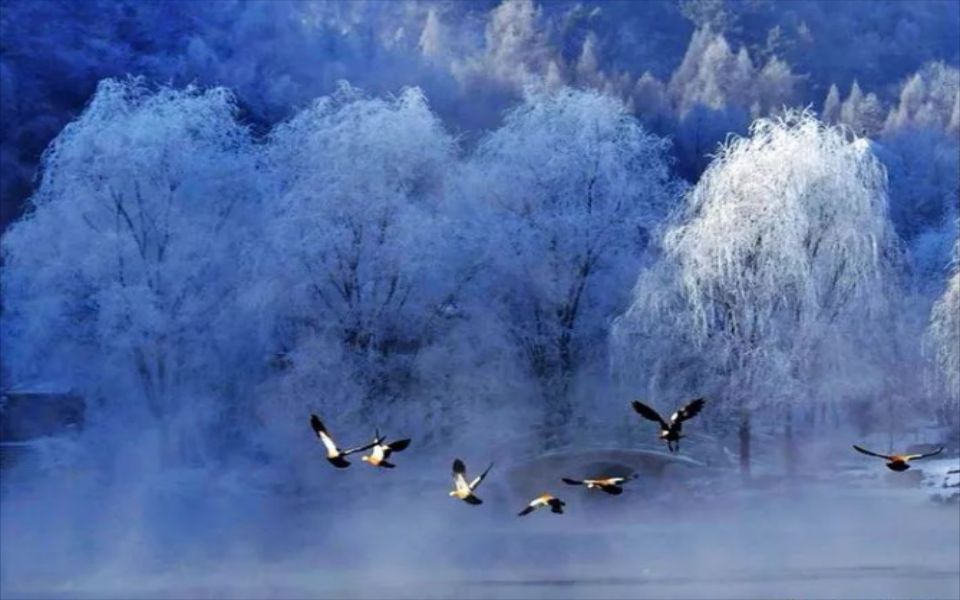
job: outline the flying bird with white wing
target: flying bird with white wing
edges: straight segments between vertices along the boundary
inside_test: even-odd
[[[611,495],[619,495],[623,493],[623,484],[632,479],[636,478],[636,474],[626,477],[604,477],[589,479],[578,480],[564,477],[562,481],[569,485],[580,485],[584,486],[588,489],[602,491]]]
[[[548,507],[552,513],[559,514],[563,514],[563,508],[566,503],[554,496],[548,493],[544,493],[533,500],[521,511],[518,514],[518,516],[524,516],[529,514],[538,509]]]
[[[669,452],[679,452],[679,441],[682,436],[682,423],[696,416],[703,409],[705,398],[698,398],[688,403],[672,414],[669,420],[663,419],[657,411],[649,406],[638,401],[633,401],[632,406],[636,412],[646,419],[658,423],[660,427],[659,438],[667,442]]]
[[[379,431],[376,431],[374,442],[367,448],[372,448],[371,454],[362,456],[361,460],[372,466],[382,468],[395,468],[395,465],[388,460],[393,453],[405,450],[412,441],[408,438],[386,443],[386,438],[380,435]]]
[[[474,492],[492,468],[493,462],[478,476],[471,481],[467,481],[465,464],[458,458],[453,461],[452,471],[454,482],[454,490],[450,491],[449,495],[457,498],[469,504],[476,505],[482,504],[482,500],[475,495]]]
[[[351,463],[344,458],[351,454],[364,451],[374,447],[373,443],[358,447],[345,450],[339,448],[321,420],[316,414],[311,414],[310,424],[315,434],[325,447],[327,460],[334,466],[341,469],[349,467]]]

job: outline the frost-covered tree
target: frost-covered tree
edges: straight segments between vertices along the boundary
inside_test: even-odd
[[[694,179],[705,168],[709,156],[728,134],[744,132],[751,118],[766,115],[793,104],[802,78],[792,74],[788,65],[776,57],[771,57],[763,67],[757,67],[745,46],[735,52],[724,36],[703,28],[694,33],[683,60],[671,77],[667,88],[675,110],[677,147],[684,175]]]
[[[923,128],[946,132],[950,131],[952,117],[960,97],[960,69],[939,62],[929,64],[906,80],[901,89],[898,104],[888,114],[884,127],[885,134],[906,129],[918,129]]]
[[[760,405],[856,400],[885,391],[884,366],[889,364],[899,260],[898,244],[888,219],[883,168],[862,141],[851,142],[842,130],[825,126],[808,113],[790,112],[781,119],[760,119],[753,124],[749,137],[738,138],[725,145],[690,195],[683,219],[665,234],[665,260],[640,275],[631,307],[617,323],[615,338],[619,371],[639,371],[638,378],[653,398],[692,393],[715,395],[718,409],[741,418],[741,461],[748,469],[750,412]]]
[[[708,28],[697,30],[692,36],[683,60],[671,76],[668,88],[679,116],[699,105],[719,110],[727,103],[726,93],[732,88],[742,89],[749,79],[753,66],[746,53],[734,53],[723,35],[717,34]]]
[[[45,154],[43,177],[26,217],[12,226],[3,238],[4,361],[13,379],[55,381],[78,390],[116,416],[151,417],[170,424],[178,420],[201,427],[211,412],[224,409],[212,401],[238,392],[251,370],[247,331],[239,301],[245,283],[241,257],[246,253],[258,200],[252,178],[253,148],[246,128],[237,123],[233,97],[223,89],[150,90],[140,82],[106,80],[81,117],[65,128]]]
[[[940,385],[935,386],[936,392],[944,394],[940,408],[942,419],[957,426],[960,409],[960,238],[954,243],[953,271],[947,283],[946,289],[938,301],[934,304],[927,333],[927,344],[932,351],[936,370],[935,378]]]
[[[670,106],[665,85],[650,73],[646,71],[635,83],[629,100],[637,117],[651,130],[660,131],[667,128],[670,117]]]
[[[885,164],[889,177],[890,203],[891,217],[899,234],[910,251],[912,265],[921,285],[933,285],[938,291],[943,265],[949,261],[952,242],[956,233],[957,217],[960,206],[960,148],[957,140],[937,129],[921,128],[908,128],[889,132],[882,139],[878,154]]]
[[[504,125],[481,141],[468,166],[467,192],[487,209],[485,228],[492,265],[487,293],[498,303],[500,317],[509,327],[517,352],[539,385],[548,414],[547,425],[556,433],[573,415],[571,391],[576,376],[590,366],[600,365],[609,319],[623,309],[628,288],[646,248],[650,230],[672,205],[678,187],[669,174],[666,158],[667,141],[647,133],[617,100],[595,93],[565,89],[553,94],[533,95],[506,117]]]
[[[757,70],[776,54],[796,73],[810,74],[811,90],[820,95],[832,82],[848,83],[858,76],[861,85],[877,92],[891,88],[927,61],[940,60],[955,67],[960,56],[957,43],[960,7],[954,2],[837,3],[832,0],[777,2],[698,0],[690,2],[605,2],[598,0],[479,2],[236,2],[142,2],[134,0],[90,0],[82,2],[6,0],[0,18],[5,48],[0,59],[1,128],[5,142],[0,148],[0,221],[9,222],[28,193],[39,155],[60,128],[79,114],[99,79],[137,73],[156,81],[229,86],[251,116],[268,124],[284,118],[315,97],[331,93],[343,78],[373,94],[396,93],[404,86],[419,85],[448,124],[470,130],[495,125],[504,108],[520,96],[523,86],[539,79],[553,86],[574,85],[616,92],[626,99],[642,71],[633,71],[639,65],[666,81],[683,57],[692,28],[722,33],[732,49],[747,48]],[[739,91],[727,101],[749,111],[752,104],[738,101]],[[823,99],[808,96],[796,99],[803,104]]]
[[[940,275],[943,265],[949,261],[953,241],[956,235],[957,213],[960,203],[960,140],[951,128],[952,111],[960,97],[960,72],[941,63],[928,65],[906,80],[902,87],[898,104],[888,115],[880,140],[883,150],[880,156],[888,170],[890,181],[891,215],[898,232],[908,246],[918,283],[925,288],[941,289]]]
[[[804,78],[793,74],[788,63],[774,56],[769,59],[756,73],[755,81],[752,85],[753,97],[750,105],[752,116],[756,117],[768,115],[785,107],[795,105],[800,85]]]
[[[744,45],[735,53],[725,37],[705,28],[694,33],[682,62],[670,79],[669,88],[680,117],[697,106],[703,106],[715,110],[735,107],[753,112],[753,116],[759,116],[793,103],[802,79],[791,72],[789,65],[775,56],[770,57],[762,66],[757,65]]]
[[[851,128],[857,136],[874,136],[879,133],[883,125],[883,108],[877,96],[871,92],[865,95],[856,79],[852,85],[848,98],[841,104],[839,121]]]
[[[679,4],[681,14],[688,19],[699,29],[711,29],[718,32],[722,32],[736,29],[738,17],[737,12],[731,4],[722,0],[682,0]]]
[[[831,84],[827,96],[824,101],[821,118],[826,124],[836,124],[840,118],[841,103],[839,95],[839,90],[835,84]]]
[[[470,84],[477,80],[488,85],[512,86],[518,89],[536,79],[541,79],[552,70],[561,69],[559,58],[550,46],[548,36],[543,26],[543,9],[532,0],[506,0],[491,10],[484,32],[484,43],[477,53],[454,62],[451,69],[457,78]]]
[[[272,201],[267,231],[268,245],[261,268],[266,287],[264,296],[275,318],[273,333],[278,353],[290,353],[317,338],[333,341],[341,360],[342,373],[362,391],[358,403],[340,408],[358,409],[370,417],[375,402],[387,403],[402,396],[413,374],[412,363],[418,352],[435,337],[437,327],[454,309],[459,288],[470,275],[469,269],[458,270],[457,231],[443,204],[446,175],[453,169],[454,144],[418,90],[411,89],[392,99],[371,99],[346,86],[333,96],[323,98],[278,127],[270,136],[265,167],[272,183],[268,191]],[[312,364],[321,369],[325,360],[316,360]],[[311,362],[296,368],[311,368]],[[301,359],[312,361],[300,351]]]

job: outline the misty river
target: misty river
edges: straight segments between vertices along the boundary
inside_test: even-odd
[[[914,488],[894,488],[881,478],[875,485],[856,487],[811,482],[770,489],[703,490],[687,496],[648,493],[642,480],[621,496],[608,496],[577,488],[562,489],[568,512],[558,516],[542,510],[522,519],[514,516],[520,506],[502,486],[490,485],[483,506],[475,507],[444,497],[444,491],[397,489],[380,497],[330,488],[345,497],[339,506],[322,499],[279,500],[240,494],[197,494],[172,503],[144,490],[104,504],[82,524],[64,514],[38,515],[44,508],[24,497],[5,500],[3,515],[4,597],[243,598],[409,598],[432,597],[483,598],[742,598],[746,597],[865,598],[950,598],[960,595],[960,512],[955,504],[937,504]]]

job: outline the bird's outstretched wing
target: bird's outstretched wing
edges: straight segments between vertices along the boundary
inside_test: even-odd
[[[313,431],[319,437],[321,433],[327,434],[327,431],[323,423],[319,417],[315,414],[311,414],[310,424]]]
[[[345,456],[358,452],[362,452],[374,447],[376,445],[375,441],[361,446],[357,447],[346,450],[341,452],[342,455]]]
[[[602,481],[603,484],[608,485],[621,485],[631,480],[636,479],[637,475],[634,473],[627,476],[610,477]]]
[[[643,417],[647,419],[658,423],[665,429],[669,427],[668,423],[652,408],[645,404],[638,401],[633,401],[632,406],[635,411]]]
[[[524,516],[531,513],[539,507],[548,505],[553,498],[553,497],[548,494],[544,494],[532,500],[528,504],[517,516]]]
[[[688,403],[675,412],[671,417],[671,422],[682,422],[690,419],[697,415],[702,409],[705,402],[705,398],[698,398]]]
[[[853,445],[853,448],[857,451],[863,454],[888,460],[892,460],[893,457],[889,455],[886,455],[873,452],[857,445]]]
[[[484,479],[491,469],[494,463],[492,461],[490,464],[480,475],[470,482],[469,487],[471,491],[476,489]]]
[[[549,504],[551,512],[558,514],[563,514],[563,508],[566,504],[558,498],[553,498],[546,503]]]
[[[904,456],[904,460],[915,460],[937,455],[941,453],[945,448],[941,447],[936,450],[928,453],[914,454]]]
[[[560,479],[565,483],[569,485],[582,485],[585,483],[581,480],[577,480],[565,477]]]
[[[456,490],[462,492],[468,492],[470,489],[465,477],[466,469],[465,464],[458,458],[454,460],[452,467],[452,473]]]
[[[311,414],[311,426],[315,434],[321,441],[330,454],[338,454],[339,450],[320,419],[316,414]]]
[[[600,488],[605,493],[613,495],[619,495],[623,493],[623,488],[618,485],[612,484],[610,485],[601,485]]]
[[[404,451],[409,445],[412,439],[405,439],[394,441],[386,445],[391,451],[395,452]]]

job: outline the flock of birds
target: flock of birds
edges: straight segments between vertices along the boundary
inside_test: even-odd
[[[335,467],[343,469],[351,465],[345,458],[349,455],[370,450],[370,454],[361,456],[362,461],[374,467],[392,469],[396,466],[389,460],[394,453],[404,451],[412,441],[408,438],[390,442],[376,430],[373,441],[364,445],[343,450],[338,446],[322,421],[316,414],[311,414],[311,427],[325,448],[327,460]],[[689,402],[678,409],[668,419],[664,419],[655,409],[638,401],[631,402],[633,408],[641,417],[659,424],[658,438],[667,444],[670,453],[678,452],[683,423],[698,415],[704,407],[705,399],[699,398]],[[449,495],[472,505],[480,505],[483,501],[474,493],[493,467],[492,462],[482,473],[471,480],[467,478],[466,466],[462,460],[455,458],[452,465],[453,489]],[[580,486],[614,495],[620,495],[623,491],[623,485],[637,476],[633,474],[625,477],[600,476],[595,478],[577,479],[562,477],[561,481],[569,485]],[[902,472],[910,468],[909,462],[939,454],[944,450],[943,446],[929,453],[911,454],[883,454],[874,452],[853,444],[854,449],[861,453],[886,460],[886,466],[893,471]],[[517,515],[524,516],[542,508],[549,508],[551,513],[562,514],[566,502],[550,493],[544,493],[529,502]]]

